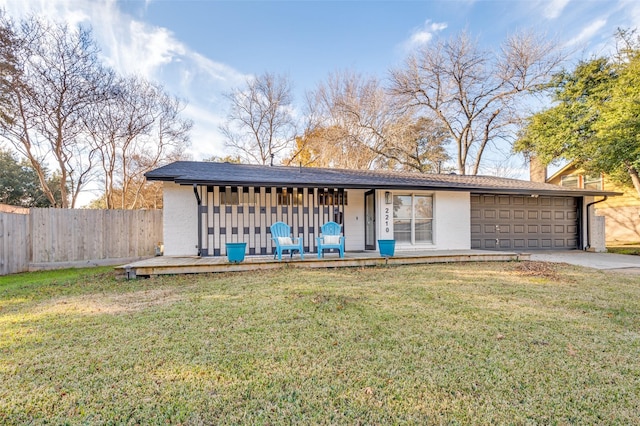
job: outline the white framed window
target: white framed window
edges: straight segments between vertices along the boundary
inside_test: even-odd
[[[406,243],[414,245],[433,242],[433,195],[399,194],[393,196],[394,239],[399,243]]]

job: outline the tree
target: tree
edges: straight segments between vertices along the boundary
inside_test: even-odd
[[[225,125],[220,128],[227,140],[226,144],[230,148],[245,161],[249,163],[268,164],[275,158],[285,154],[294,144],[297,128],[292,108],[291,84],[286,77],[269,73],[265,73],[254,78],[246,80],[245,87],[235,89],[225,97],[232,103]]]
[[[144,173],[169,161],[184,158],[192,122],[181,118],[180,113],[184,108],[182,101],[168,94],[161,86],[136,77],[121,77],[100,62],[98,49],[89,30],[50,23],[34,18],[22,21],[19,27],[2,15],[0,21],[0,90],[0,135],[10,142],[21,155],[28,159],[39,178],[43,191],[55,207],[74,207],[80,192],[91,182],[101,182],[104,187],[104,205],[108,208],[136,208],[156,201],[145,201],[145,194],[155,191],[145,189]],[[51,165],[59,178],[55,187],[45,175]]]
[[[31,166],[23,162],[19,162],[11,151],[5,150],[0,150],[0,185],[0,203],[23,207],[50,207],[51,204],[43,192],[40,186],[38,176]],[[47,180],[54,188],[56,184],[56,176],[50,176],[47,172]],[[57,191],[58,203],[61,194]]]
[[[353,72],[343,72],[330,75],[326,82],[319,84],[316,90],[307,95],[309,125],[303,138],[298,139],[297,151],[292,160],[302,162],[301,157],[318,165],[357,169],[388,168],[419,171],[420,172],[437,171],[437,164],[447,159],[443,146],[447,140],[447,136],[438,125],[424,117],[415,117],[411,108],[399,108],[394,100],[375,78],[366,78]]]
[[[9,63],[13,61],[15,66],[3,89],[8,96],[11,107],[10,111],[1,123],[3,135],[29,161],[38,175],[42,188],[52,205],[65,208],[74,206],[79,193],[91,179],[96,159],[96,152],[83,138],[84,126],[83,115],[95,107],[104,96],[113,74],[101,66],[98,56],[98,49],[89,31],[81,28],[72,29],[62,24],[50,24],[34,18],[25,21],[17,28],[3,16],[0,25],[2,32],[13,34],[16,41],[2,51],[2,62]],[[55,163],[61,177],[58,188],[50,188],[45,175],[46,165],[50,162]],[[55,198],[55,191],[62,193],[61,201]]]
[[[135,191],[124,192],[120,186],[117,186],[112,189],[111,198],[116,202],[109,205],[107,201],[107,194],[103,194],[98,198],[93,200],[88,204],[88,208],[95,209],[163,209],[163,189],[162,182],[148,182],[144,179],[140,182],[136,182],[137,190]]]
[[[104,208],[134,209],[158,204],[152,197],[146,196],[151,192],[144,187],[153,185],[144,179],[144,173],[168,162],[186,158],[184,153],[193,122],[179,118],[179,113],[183,108],[181,100],[167,94],[162,87],[138,77],[119,78],[110,88],[109,95],[102,99],[97,108],[93,108],[84,118],[90,145],[98,154],[104,188]]]
[[[424,117],[419,117],[414,121],[397,127],[397,133],[394,138],[390,138],[381,153],[387,161],[388,167],[408,171],[417,171],[421,173],[440,173],[450,157],[446,150],[446,145],[449,141],[449,134],[434,120]]]
[[[404,66],[391,72],[391,92],[408,108],[417,108],[420,115],[426,116],[444,128],[456,145],[458,174],[478,174],[486,148],[491,145],[496,146],[501,141],[512,142],[514,125],[519,121],[518,113],[528,94],[547,82],[563,57],[553,44],[531,34],[520,34],[508,37],[497,54],[482,50],[465,32],[450,40],[439,40],[422,48],[407,58]]]
[[[611,58],[602,57],[580,62],[572,72],[564,72],[557,74],[551,85],[553,106],[529,118],[514,149],[529,155],[535,155],[544,165],[559,160],[570,161],[590,173],[607,173],[614,179],[623,183],[632,184],[640,196],[640,50],[637,44],[625,43],[628,47],[618,55]],[[617,37],[626,37],[629,33],[619,33]]]

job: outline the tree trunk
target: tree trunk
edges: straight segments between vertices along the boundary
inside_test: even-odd
[[[633,185],[637,192],[640,197],[640,178],[638,170],[633,166],[629,166],[628,170],[630,174],[633,184]]]

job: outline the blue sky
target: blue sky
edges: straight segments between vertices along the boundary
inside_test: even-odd
[[[611,50],[612,37],[617,27],[632,28],[640,27],[640,3],[636,0],[532,0],[492,1],[488,0],[450,1],[262,1],[172,0],[0,0],[0,4],[10,16],[17,18],[33,13],[58,20],[91,25],[106,61],[123,74],[135,73],[162,83],[168,91],[188,101],[185,116],[194,120],[191,154],[195,160],[227,153],[217,127],[224,122],[227,109],[223,94],[242,84],[247,77],[267,72],[287,75],[293,83],[298,108],[302,108],[303,95],[333,72],[347,69],[384,79],[389,69],[399,65],[411,50],[438,37],[451,37],[465,29],[488,49],[497,49],[506,36],[516,31],[536,29],[574,52],[573,60]],[[514,163],[512,167],[517,168],[523,165]]]

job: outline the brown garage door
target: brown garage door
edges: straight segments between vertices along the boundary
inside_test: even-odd
[[[541,196],[537,197],[525,196],[481,194],[471,194],[471,247],[475,249],[498,250],[535,250],[574,249],[579,248],[578,199],[571,197],[559,197]]]

